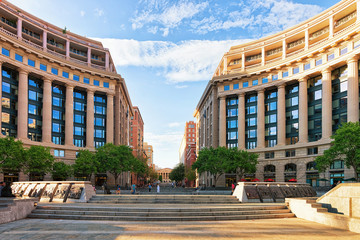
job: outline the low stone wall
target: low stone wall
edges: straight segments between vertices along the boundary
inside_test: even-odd
[[[39,200],[36,198],[22,199],[14,198],[16,199],[10,198],[0,198],[0,204],[4,205],[8,205],[5,207],[1,207],[0,210],[0,224],[1,224],[25,218],[35,209],[35,203]]]
[[[285,198],[304,197],[312,197],[316,196],[316,192],[311,186],[307,184],[293,183],[283,183],[255,182],[239,182],[236,187],[233,194],[235,196],[239,199],[240,202],[284,202]]]
[[[38,198],[40,202],[56,202],[60,203],[65,202],[88,202],[92,196],[97,195],[93,187],[90,182],[86,181],[44,181],[34,182],[14,182],[12,185],[12,190],[13,194],[17,197],[26,198]]]

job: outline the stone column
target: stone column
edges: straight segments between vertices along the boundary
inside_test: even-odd
[[[242,53],[242,71],[245,71],[245,66],[246,62],[245,53]]]
[[[116,85],[115,92],[115,111],[114,109],[115,115],[115,121],[114,126],[115,124],[114,131],[115,131],[114,134],[115,139],[114,142],[115,145],[120,145],[120,127],[121,123],[120,118],[121,120],[120,111],[120,105],[121,107],[120,100],[120,86],[118,85]]]
[[[283,39],[282,44],[283,51],[282,58],[283,59],[287,58],[286,57],[287,46],[286,39]]]
[[[223,74],[226,75],[227,73],[227,57],[224,57],[223,60]]]
[[[286,84],[281,84],[283,85],[278,86],[278,101],[277,120],[277,125],[278,137],[277,135],[278,141],[278,145],[281,146],[286,145],[286,107],[285,88]]]
[[[47,31],[44,30],[43,33],[43,49],[46,50],[47,48]]]
[[[70,42],[67,38],[66,43],[66,58],[69,59],[70,57]]]
[[[109,70],[109,66],[110,58],[109,60],[110,56],[109,58],[109,53],[107,50],[105,53],[105,67],[108,72]]]
[[[331,137],[332,133],[332,101],[331,80],[331,68],[327,68],[322,71],[322,138],[324,139],[328,139]],[[359,105],[358,103],[357,106]]]
[[[348,96],[347,111],[347,118],[348,122],[355,122],[359,121],[359,90],[358,63],[358,57],[353,57],[347,61],[348,67],[348,87],[347,92]]]
[[[20,40],[22,37],[22,19],[18,18],[17,21],[17,36]]]
[[[244,150],[246,146],[245,145],[245,118],[246,114],[245,107],[245,95],[244,93],[240,93],[238,97],[238,148]]]
[[[87,60],[88,66],[91,66],[91,49],[92,48],[88,47],[87,56]]]
[[[219,121],[219,146],[222,147],[226,146],[226,97],[220,97],[220,104]]]
[[[266,59],[265,51],[265,47],[262,47],[261,51],[262,49],[262,63],[261,61],[262,66],[264,66],[266,62],[265,57]]]
[[[308,50],[309,46],[309,31],[307,28],[305,31],[305,50]]]
[[[216,85],[214,85],[213,88],[212,92],[213,96],[212,103],[213,101],[212,108],[212,122],[213,120],[212,126],[212,130],[211,128],[212,134],[212,141],[211,146],[215,147],[214,148],[218,147],[219,141],[219,118],[216,116],[219,116],[219,105],[217,97],[218,92],[218,89]],[[200,116],[201,118],[201,115]]]
[[[308,77],[304,77],[306,78],[299,79],[299,143],[307,143],[308,141],[308,111],[307,82]]]
[[[95,147],[94,146],[94,90],[90,88],[88,88],[87,91],[87,104],[86,123],[86,147],[91,148]]]
[[[257,147],[260,148],[264,148],[265,146],[265,102],[264,89],[262,89],[258,91],[257,114]]]
[[[65,145],[73,145],[73,92],[74,86],[69,84],[67,84],[66,87],[66,94],[65,121]]]
[[[28,72],[22,69],[19,69],[19,74],[18,95],[18,120],[17,131],[17,135],[19,139],[27,139],[28,127]]]
[[[108,93],[107,96],[107,107],[106,126],[106,142],[108,143],[112,143],[114,142],[113,138],[114,140],[114,96],[112,93]]]
[[[332,38],[334,34],[334,17],[332,14],[329,18],[329,38]]]
[[[42,130],[42,141],[46,143],[50,143],[52,139],[51,134],[52,136],[52,80],[47,78],[43,78],[43,103]]]

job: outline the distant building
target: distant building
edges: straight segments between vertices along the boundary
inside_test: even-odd
[[[186,162],[186,152],[189,147],[190,146],[194,145],[195,148],[196,146],[196,125],[194,121],[188,121],[190,122],[186,122],[184,134],[183,136],[179,150],[179,163],[183,163],[186,167],[187,165],[191,166],[191,164],[189,165],[190,164]]]
[[[147,165],[152,168],[154,164],[153,163],[153,149],[152,145],[150,145],[146,142],[144,142],[143,147],[144,150],[147,158]]]
[[[171,182],[170,178],[170,174],[172,170],[171,168],[165,168],[157,170],[158,176],[160,176],[161,174],[162,178],[162,182],[165,183],[169,183]]]
[[[130,124],[130,146],[133,150],[133,154],[135,157],[142,158],[146,158],[146,156],[145,152],[143,148],[144,130],[144,124],[139,108],[136,106],[133,107],[134,111],[134,115],[131,119]],[[131,183],[140,184],[139,180],[136,174],[132,173],[131,179]]]

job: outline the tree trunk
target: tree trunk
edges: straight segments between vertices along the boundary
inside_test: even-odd
[[[355,178],[357,183],[358,181],[359,183],[359,176],[358,178],[359,174],[357,171],[357,166],[353,166]]]

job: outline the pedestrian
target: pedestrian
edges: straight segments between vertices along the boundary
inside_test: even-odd
[[[2,196],[1,192],[2,194],[2,190],[5,186],[4,182],[0,182],[0,197]]]
[[[104,192],[104,194],[107,194],[107,185],[105,181],[102,187],[102,188]]]
[[[161,185],[157,184],[157,193],[160,193],[160,186]]]
[[[134,184],[132,184],[132,187],[131,194],[135,194],[136,192],[136,185]]]
[[[152,188],[152,186],[150,182],[148,186],[149,192],[151,192]]]
[[[15,197],[12,193],[11,184],[10,182],[6,182],[5,186],[2,188],[1,192],[1,196],[4,197]]]
[[[233,182],[232,184],[232,193],[234,193],[235,188],[235,184]]]
[[[121,190],[119,183],[116,188],[116,194],[120,194]]]

